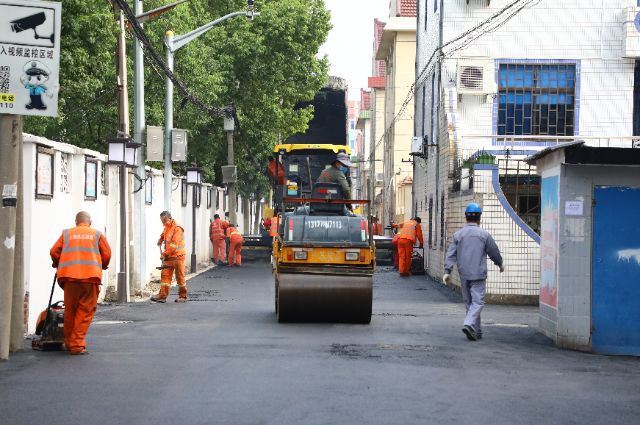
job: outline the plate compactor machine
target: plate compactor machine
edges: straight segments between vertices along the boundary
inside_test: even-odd
[[[274,169],[272,174],[276,183],[274,208],[277,214],[278,233],[273,239],[273,255],[275,279],[275,309],[279,322],[338,322],[367,324],[371,321],[373,290],[373,276],[375,269],[375,251],[370,220],[349,210],[348,206],[354,204],[370,204],[364,200],[344,200],[341,186],[334,183],[315,183],[320,173],[332,160],[338,152],[348,151],[348,146],[338,145],[282,145],[276,148],[279,166]]]

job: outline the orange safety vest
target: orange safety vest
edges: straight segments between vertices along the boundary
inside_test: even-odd
[[[79,280],[96,279],[101,280],[102,276],[102,258],[99,248],[99,244],[101,233],[95,229],[88,226],[76,226],[78,227],[63,230],[63,245],[57,270],[57,276],[59,280],[70,279]]]
[[[238,230],[231,226],[227,228],[227,237],[230,239],[238,239],[238,237],[243,240],[241,233],[237,231]],[[237,235],[237,237],[233,237]]]
[[[215,219],[211,222],[210,229],[210,240],[220,240],[224,239],[224,228],[228,227],[228,223],[218,218],[219,219]]]
[[[164,242],[165,246],[164,255],[169,258],[174,257],[178,257],[186,255],[186,250],[183,236],[184,232],[184,229],[176,224],[175,220],[171,220],[165,227],[160,239]]]
[[[418,224],[415,220],[410,220],[410,221],[402,223],[400,229],[398,233],[398,239],[408,239],[414,242],[416,241],[416,228]]]
[[[270,228],[270,236],[274,237],[278,235],[279,227],[279,216],[275,216],[274,218],[273,216],[272,222]]]

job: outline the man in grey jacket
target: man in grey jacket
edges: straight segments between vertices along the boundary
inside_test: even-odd
[[[467,312],[462,330],[469,340],[475,341],[482,338],[481,319],[481,312],[483,308],[487,273],[487,255],[499,267],[501,274],[504,270],[503,260],[498,247],[489,232],[479,227],[482,211],[480,206],[473,202],[466,207],[465,214],[467,225],[455,233],[446,255],[443,280],[445,284],[449,284],[451,272],[456,262],[461,280],[461,291]]]

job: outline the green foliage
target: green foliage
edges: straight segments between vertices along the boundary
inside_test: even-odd
[[[252,194],[263,195],[268,187],[268,181],[262,174],[272,149],[281,140],[296,132],[305,131],[313,109],[293,110],[297,103],[310,100],[326,81],[328,65],[326,58],[317,58],[317,52],[326,39],[330,26],[330,17],[323,0],[258,0],[255,5],[262,15],[252,21],[239,17],[225,21],[175,53],[175,73],[198,98],[213,106],[235,105],[239,121],[235,139],[235,161],[238,167],[240,193],[246,196]],[[99,141],[115,134],[117,127],[115,60],[117,25],[108,0],[63,0],[63,16],[60,109],[60,118],[30,118],[26,120],[26,131],[81,146],[103,149]],[[189,104],[185,104],[176,89],[174,101],[174,127],[189,129],[189,163],[194,162],[205,168],[206,180],[213,181],[220,176],[219,167],[226,164],[226,138],[222,126],[222,118],[213,117]],[[167,30],[182,35],[230,12],[244,10],[247,0],[190,0],[144,26],[156,50],[163,52],[163,38]],[[164,75],[146,59],[145,82],[146,121],[148,125],[164,126]],[[128,48],[129,64],[129,91],[133,108],[133,45],[130,35]],[[168,0],[146,0],[144,6],[148,10],[167,4]]]
[[[117,98],[115,88],[115,58],[117,27],[111,7],[106,0],[62,0],[62,9],[59,112],[58,118],[26,117],[24,126],[25,131],[79,146],[103,150],[100,141],[106,137],[112,135],[117,127]]]

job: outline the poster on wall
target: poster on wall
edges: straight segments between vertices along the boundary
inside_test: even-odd
[[[541,271],[540,302],[555,308],[557,307],[557,249],[559,218],[559,207],[558,176],[553,176],[542,179],[541,195],[542,206],[541,215],[542,219],[541,228]]]
[[[85,160],[85,199],[95,200],[97,197],[97,162],[92,160]]]
[[[53,197],[53,163],[54,155],[49,150],[43,149],[39,149],[37,154],[36,165],[36,198],[42,198],[49,199]]]

